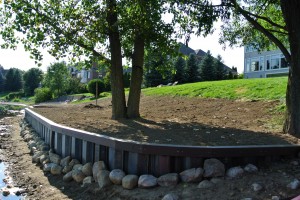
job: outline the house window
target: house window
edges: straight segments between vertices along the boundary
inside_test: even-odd
[[[287,68],[289,66],[284,56],[283,55],[282,53],[281,55],[281,61],[280,65],[281,63],[281,68]]]
[[[271,69],[279,69],[280,64],[280,60],[279,55],[272,55],[271,58]]]
[[[246,62],[246,71],[249,72],[250,72],[250,59],[247,59]]]
[[[266,69],[269,70],[270,68],[270,56],[266,56]]]
[[[259,71],[259,60],[257,59],[251,59],[251,71]]]
[[[260,71],[264,70],[264,57],[260,57],[260,62],[259,65],[260,63],[259,68]]]
[[[91,77],[91,72],[89,71],[87,71],[87,79],[90,79]]]

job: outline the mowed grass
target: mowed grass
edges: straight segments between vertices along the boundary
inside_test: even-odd
[[[250,79],[244,79],[228,80],[218,81],[202,82],[172,86],[167,86],[159,88],[156,87],[152,88],[147,88],[143,90],[143,94],[148,95],[156,95],[161,96],[165,95],[176,96],[197,97],[208,98],[240,99],[247,100],[284,100],[286,95],[287,77],[281,77],[279,78],[272,78]]]

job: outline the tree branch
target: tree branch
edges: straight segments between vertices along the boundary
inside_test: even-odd
[[[282,42],[266,29],[254,19],[250,16],[249,16],[248,12],[244,10],[237,4],[236,0],[230,0],[238,12],[245,17],[247,21],[253,25],[256,29],[262,33],[273,42],[274,42],[277,47],[281,50],[284,55],[286,59],[290,64],[291,61],[291,56],[289,52],[285,46],[284,46]]]
[[[84,44],[84,42],[76,40],[75,39],[70,33],[66,32],[63,30],[57,25],[53,21],[50,17],[45,14],[40,12],[37,8],[31,6],[29,3],[25,2],[27,5],[28,6],[35,11],[38,15],[42,16],[46,20],[49,25],[53,27],[58,35],[61,34],[68,40],[72,43],[79,46],[80,47],[87,50],[92,52],[93,54],[94,55],[105,61],[106,63],[110,63],[110,59],[107,58],[102,54],[96,51],[92,46],[87,46],[89,45]]]
[[[245,10],[244,11],[244,12],[251,16],[253,16],[259,19],[261,19],[267,22],[273,26],[286,30],[288,29],[284,26],[278,24],[269,19],[269,18],[258,15]]]

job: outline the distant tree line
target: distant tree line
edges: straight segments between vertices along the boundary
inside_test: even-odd
[[[211,54],[209,50],[201,59],[194,54],[190,54],[187,58],[180,56],[176,57],[175,59],[171,59],[160,57],[158,53],[155,54],[151,53],[145,56],[145,62],[144,83],[145,87],[150,87],[157,86],[161,84],[166,84],[172,82],[178,81],[179,84],[188,83],[198,82],[203,81],[209,81],[231,79],[237,78],[237,68],[232,66],[231,70],[225,67],[222,60],[222,58],[219,54],[215,59]],[[231,72],[234,71],[235,73]]]

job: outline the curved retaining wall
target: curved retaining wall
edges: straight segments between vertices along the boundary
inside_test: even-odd
[[[55,152],[63,157],[70,156],[79,160],[83,163],[90,162],[95,162],[101,160],[105,162],[110,170],[115,169],[123,169],[126,173],[139,175],[144,174],[151,174],[158,176],[172,172],[180,172],[186,169],[202,166],[204,158],[219,158],[228,166],[251,163],[273,159],[283,155],[296,155],[300,150],[300,145],[277,145],[243,146],[194,146],[142,143],[134,141],[118,139],[85,131],[80,130],[64,126],[57,124],[27,108],[25,110],[25,118],[43,139]]]

